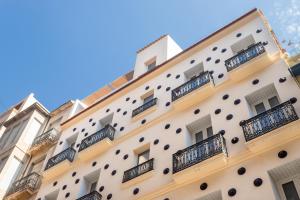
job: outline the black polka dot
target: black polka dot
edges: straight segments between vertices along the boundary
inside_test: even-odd
[[[234,137],[233,139],[232,137],[231,143],[234,144],[238,143],[239,139],[238,137]]]
[[[236,37],[239,37],[243,34],[239,33],[238,33],[237,32]]]
[[[180,74],[176,75],[175,79],[176,77],[176,79],[180,78],[180,75],[178,75]]]
[[[206,60],[208,63],[211,59],[211,57],[208,57]]]
[[[95,160],[92,164],[93,167],[97,165],[97,162]]]
[[[69,192],[65,194],[65,198],[67,198],[71,195],[70,194]]]
[[[279,78],[279,82],[282,83],[286,81],[286,77],[281,77],[283,78]]]
[[[112,177],[113,176],[118,172],[115,170],[113,170],[111,173]]]
[[[194,112],[194,114],[199,114],[200,113],[200,109],[196,109]]]
[[[124,117],[127,113],[127,111],[124,111],[123,113]]]
[[[85,133],[84,136],[86,137],[88,134],[89,133]]]
[[[236,105],[240,104],[241,100],[240,99],[236,99],[234,102],[234,105]]]
[[[109,168],[109,164],[106,164],[104,167],[105,170]]]
[[[123,156],[123,158],[125,161],[128,157],[128,154],[127,154]]]
[[[170,104],[170,102],[166,102],[165,106],[168,107]]]
[[[60,140],[59,145],[63,144],[63,141],[61,141]]]
[[[225,130],[220,130],[218,133],[222,135],[225,135]]]
[[[262,43],[264,46],[268,45],[268,41],[266,41]]]
[[[223,78],[224,74],[222,73],[218,75],[219,80],[220,79]]]
[[[111,109],[107,109],[106,112],[109,112],[110,110]]]
[[[226,120],[230,120],[234,117],[233,116],[232,114],[228,114],[226,117]]]
[[[96,124],[96,122],[94,122],[93,121],[92,126],[95,126]]]
[[[223,95],[222,99],[225,100],[229,98],[229,96],[230,95],[226,94],[224,95]]]
[[[286,152],[288,151],[283,150],[278,153],[278,157],[281,158],[281,159],[286,157],[288,153]]]
[[[232,188],[228,190],[228,195],[231,196],[231,197],[236,195],[236,189],[234,188]]]
[[[237,172],[239,174],[237,175],[242,175],[246,173],[246,168],[244,167],[240,167]]]
[[[139,193],[139,188],[136,188],[133,190],[133,194],[136,195]]]
[[[216,59],[218,60],[215,60],[215,64],[216,64],[220,63],[220,59]]]
[[[168,144],[164,146],[164,150],[168,150],[170,146],[169,144]]]
[[[136,102],[136,100],[134,100],[133,99],[132,104],[135,104]]]
[[[120,127],[120,131],[123,131],[124,129],[124,127]]]
[[[227,50],[228,49],[224,48],[221,50],[221,53],[225,53]]]
[[[76,176],[76,174],[78,173],[74,172],[72,173],[72,177]]]
[[[80,145],[81,144],[76,144],[76,148],[78,148]]]
[[[73,132],[77,131],[76,130],[76,128],[73,128]]]
[[[217,47],[213,47],[212,51],[216,51],[217,49]]]
[[[102,192],[104,190],[104,186],[102,186],[99,188],[99,192]]]
[[[256,79],[252,81],[252,84],[255,85],[259,83],[259,81],[260,80]]]
[[[155,139],[153,143],[155,145],[157,145],[159,143],[159,139]]]
[[[163,175],[164,173],[165,175],[169,173],[170,169],[169,168],[165,168],[163,171]]]
[[[119,124],[115,123],[114,122],[113,127],[117,127],[117,125]]]
[[[130,97],[128,97],[127,96],[126,101],[129,101],[130,99]]]
[[[177,135],[178,134],[183,130],[180,128],[178,128],[176,131]]]
[[[161,89],[161,85],[158,85],[157,88],[158,90]]]
[[[195,61],[196,60],[192,60],[191,59],[190,64],[193,64]]]
[[[206,183],[202,183],[200,186],[201,191],[202,190],[206,190],[208,186],[208,184]]]
[[[57,185],[57,181],[56,180],[53,184],[53,186],[56,186]]]
[[[262,185],[263,181],[261,178],[256,178],[253,182],[254,186],[258,187]]]
[[[145,124],[146,123],[146,119],[143,119],[141,122],[141,124]]]
[[[117,112],[120,112],[122,110],[119,108],[118,107]]]
[[[169,129],[170,128],[170,124],[166,124],[165,127],[165,129]]]
[[[221,109],[216,109],[215,112],[216,115],[220,113],[221,113]]]
[[[64,185],[62,188],[62,190],[65,190],[67,187],[67,185]]]
[[[84,132],[85,131],[84,127],[81,131],[82,132]]]
[[[149,88],[149,86],[147,86],[146,85],[145,90],[148,90]]]
[[[112,194],[111,193],[107,195],[107,200],[110,200],[112,198]]]
[[[171,77],[171,74],[170,73],[166,75],[167,78]]]
[[[115,152],[116,156],[117,155],[120,153],[120,149],[117,149]]]
[[[166,91],[168,91],[172,88],[168,87],[167,86]]]
[[[293,104],[297,102],[297,98],[296,97],[292,97],[290,100],[291,103]]]
[[[213,73],[214,75],[214,70],[212,70],[208,72],[212,75]]]
[[[91,118],[90,117],[89,122],[92,122],[93,119]]]
[[[258,33],[262,32],[262,29],[258,29],[257,28],[256,33]]]
[[[139,140],[139,142],[143,142],[144,141],[144,137],[141,137]]]
[[[75,184],[78,184],[80,180],[81,179],[76,179],[75,182]]]

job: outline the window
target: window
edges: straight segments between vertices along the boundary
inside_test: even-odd
[[[271,108],[272,108],[278,105],[279,104],[279,100],[278,100],[277,96],[276,96],[269,98],[268,101]]]
[[[153,63],[148,64],[148,65],[147,68],[148,66],[148,71],[149,71],[153,70],[156,66],[156,61],[151,62]]]
[[[100,123],[99,122],[100,125],[100,129],[104,128],[105,126],[111,124],[113,119],[113,113],[110,114],[103,118],[99,121]]]
[[[253,36],[251,35],[249,35],[235,43],[231,46],[231,51],[232,49],[233,54],[237,54],[241,51],[246,49],[253,44],[255,44],[255,41]]]
[[[138,165],[143,163],[149,160],[150,152],[150,150],[147,150],[139,154],[138,155],[138,162],[137,163]]]
[[[195,142],[197,143],[203,140],[203,132],[201,131],[195,134]]]
[[[299,200],[299,196],[294,183],[295,182],[292,181],[282,184],[282,186],[285,196],[287,200]]]
[[[90,192],[96,191],[97,183],[97,181],[93,182],[92,182],[90,186]]]
[[[210,115],[208,115],[195,121],[187,125],[187,128],[189,132],[191,135],[191,139],[192,143],[197,143],[210,137],[213,136],[213,129],[212,127]]]
[[[148,96],[143,99],[144,100],[144,104],[151,101],[154,97],[154,94],[152,94]]]
[[[256,105],[255,106],[256,113],[259,114],[267,110],[265,108],[263,101],[262,103],[260,103]]]
[[[213,136],[213,130],[211,126],[206,129],[207,131],[207,138]]]
[[[75,144],[77,139],[78,133],[75,133],[75,134],[68,138],[67,138],[66,142],[66,146],[65,147],[67,148],[72,147],[73,148]]]

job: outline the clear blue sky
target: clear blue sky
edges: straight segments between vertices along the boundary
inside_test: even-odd
[[[300,0],[279,0],[275,1],[261,0],[239,0],[231,1],[211,0],[207,1],[195,0],[117,0],[0,0],[0,64],[1,70],[0,87],[1,91],[0,100],[0,112],[26,96],[31,92],[50,110],[70,99],[80,99],[132,69],[135,61],[135,51],[164,34],[170,34],[179,44],[182,48],[186,48],[236,18],[255,7],[262,9],[281,40],[285,38],[299,41],[300,35],[299,23],[300,19]]]

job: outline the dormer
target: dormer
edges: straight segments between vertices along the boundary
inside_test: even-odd
[[[137,51],[136,61],[135,63],[134,74],[133,78],[139,77],[141,75],[147,72],[152,70],[157,66],[161,64],[176,55],[182,51],[181,47],[168,35],[164,35],[159,38],[141,49]]]

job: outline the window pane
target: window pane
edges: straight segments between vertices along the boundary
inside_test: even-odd
[[[289,181],[291,182],[288,182],[282,185],[283,190],[287,200],[299,200],[299,197],[293,181]]]
[[[260,104],[255,105],[255,109],[258,115],[259,114],[263,112],[266,111],[265,107],[263,103],[258,103]]]
[[[207,137],[209,137],[213,136],[213,131],[212,127],[208,127],[207,130]]]
[[[96,190],[97,182],[94,182],[91,184],[90,191],[91,192]]]
[[[202,131],[199,132],[195,134],[195,139],[196,143],[202,141],[203,139],[203,135]]]
[[[268,100],[271,108],[272,108],[278,105],[279,104],[279,100],[278,100],[277,96],[275,96],[269,99]]]
[[[155,68],[156,66],[156,61],[153,62],[148,65],[148,71],[149,71]]]
[[[144,163],[145,162],[149,160],[149,155],[150,151],[148,150],[138,155],[138,164]]]

